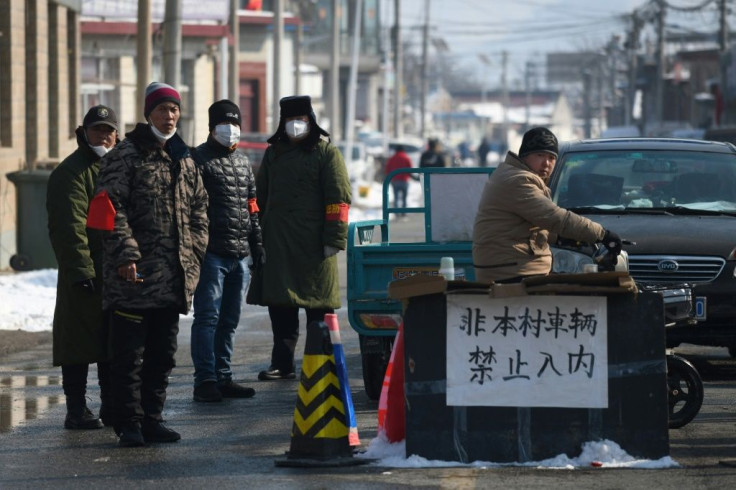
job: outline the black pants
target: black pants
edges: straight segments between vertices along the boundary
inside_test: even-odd
[[[295,372],[294,352],[299,336],[299,307],[279,307],[269,306],[268,309],[272,328],[274,345],[272,351],[271,366],[286,373]],[[306,315],[308,324],[314,321],[323,321],[325,314],[334,312],[334,309],[313,309],[305,308]]]
[[[142,422],[144,418],[160,421],[166,397],[166,391],[170,374],[175,365],[174,355],[177,349],[177,336],[179,328],[179,315],[176,307],[144,310],[128,310],[114,309],[111,316],[111,383],[116,425],[131,422]]]
[[[61,366],[62,376],[62,387],[67,400],[71,399],[84,401],[86,394],[89,364],[67,364]],[[110,362],[97,362],[98,382],[100,389],[100,396],[101,400],[106,402],[110,394]]]

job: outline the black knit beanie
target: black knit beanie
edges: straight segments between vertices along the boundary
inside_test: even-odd
[[[240,127],[241,123],[241,114],[238,106],[229,100],[223,99],[212,104],[209,109],[209,130],[212,131],[219,123],[232,123]]]
[[[518,156],[522,157],[531,153],[540,152],[550,153],[556,157],[558,156],[558,141],[554,134],[548,129],[544,127],[536,127],[529,130],[524,134],[519,151]]]

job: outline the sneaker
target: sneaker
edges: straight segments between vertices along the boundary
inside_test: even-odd
[[[148,443],[164,443],[175,442],[181,439],[181,437],[179,433],[165,426],[162,421],[145,420],[142,426],[142,436],[144,441]]]
[[[145,444],[140,425],[138,422],[129,422],[121,425],[118,433],[119,439],[118,447],[143,447]]]
[[[103,422],[92,413],[85,405],[83,408],[76,410],[68,410],[66,416],[64,424],[65,429],[78,430],[84,430],[99,429],[104,427]]]
[[[222,401],[223,395],[218,388],[215,381],[206,381],[194,388],[193,397],[194,401],[199,402],[218,402]]]
[[[262,381],[274,380],[287,379],[296,379],[295,371],[288,372],[284,372],[279,369],[275,368],[272,366],[267,370],[261,371],[258,376],[258,379]]]
[[[252,388],[243,386],[236,383],[229,379],[217,383],[217,389],[221,394],[222,397],[227,398],[252,398],[255,394],[255,390]]]

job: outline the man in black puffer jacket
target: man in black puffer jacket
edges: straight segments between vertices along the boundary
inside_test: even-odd
[[[191,330],[191,352],[194,368],[194,400],[200,402],[218,402],[224,398],[250,398],[256,393],[252,388],[239,385],[232,380],[231,360],[234,334],[239,322],[245,290],[250,280],[248,263],[259,264],[265,261],[262,245],[262,235],[258,220],[255,181],[251,166],[246,156],[236,151],[240,135],[240,111],[237,105],[227,99],[213,103],[209,110],[209,135],[207,141],[193,150],[194,159],[201,172],[209,197],[209,241],[194,299],[194,319]]]

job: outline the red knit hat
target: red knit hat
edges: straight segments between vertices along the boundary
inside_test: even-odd
[[[163,102],[172,102],[181,107],[181,98],[179,92],[170,85],[160,82],[152,82],[146,87],[145,95],[144,116],[147,120],[150,114],[156,106]]]

